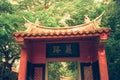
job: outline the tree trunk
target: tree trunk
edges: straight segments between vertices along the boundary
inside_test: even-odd
[[[1,80],[3,80],[4,76],[5,76],[4,71],[5,73],[5,66],[3,65],[1,72]]]

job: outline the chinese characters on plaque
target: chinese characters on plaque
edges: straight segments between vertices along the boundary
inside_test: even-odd
[[[52,47],[53,49],[53,53],[60,53],[61,49],[60,51],[60,46],[54,46]]]
[[[60,51],[62,51],[60,48],[60,46],[55,46],[51,47],[53,48],[53,53],[58,53],[59,55]],[[65,53],[71,54],[72,53],[71,50],[72,52],[71,45],[69,45],[71,44],[67,45],[66,44]]]
[[[71,45],[66,45],[66,47],[65,52],[69,54],[73,53],[72,52]]]
[[[46,57],[79,57],[79,43],[50,43],[46,45],[46,50],[47,54]]]

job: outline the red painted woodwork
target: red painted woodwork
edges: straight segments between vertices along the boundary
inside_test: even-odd
[[[100,75],[100,80],[109,80],[108,75],[108,70],[107,65],[106,56],[105,49],[103,45],[100,45],[98,51],[98,59],[99,63]]]
[[[26,80],[26,76],[27,66],[27,57],[28,55],[26,49],[27,48],[21,47],[21,51],[20,60],[20,66],[19,71],[18,80]]]
[[[31,57],[31,62],[35,64],[40,63],[38,64],[46,63],[46,46],[44,42],[33,42],[31,47],[32,47],[31,53],[32,53],[30,57]]]
[[[97,60],[96,57],[96,53],[97,55],[96,48],[98,48],[94,45],[96,45],[95,41],[84,41],[80,42],[80,62],[87,62],[85,63],[90,62],[92,62]]]
[[[100,36],[100,39],[107,39],[108,37],[108,35],[104,33],[103,32]]]
[[[95,61],[99,60],[100,74],[100,76],[101,80],[108,80],[108,74],[106,60],[105,52],[104,47],[99,47],[99,48],[98,50],[98,45],[99,41],[98,43],[99,40],[76,40],[78,41],[71,40],[73,41],[68,41],[68,43],[71,42],[78,42],[80,46],[80,57],[76,58],[56,58],[48,59],[50,62],[50,60],[53,61],[61,61],[70,60],[68,61],[73,60],[77,60],[79,59],[81,63],[91,63]],[[19,76],[18,80],[26,80],[26,73],[27,61],[31,62],[33,64],[46,64],[47,60],[46,55],[46,44],[49,43],[57,43],[60,41],[55,41],[51,42],[53,41],[49,42],[50,41],[44,42],[43,40],[43,42],[38,40],[34,40],[29,42],[27,42],[26,45],[27,48],[22,47],[21,50],[21,55],[20,62],[21,60],[20,65]],[[67,43],[66,41],[62,40],[61,39],[61,43]],[[87,78],[87,75],[84,77]],[[104,75],[103,73],[104,71]]]
[[[43,42],[35,41],[37,42],[34,41],[30,43],[32,44],[28,46],[31,46],[28,57],[30,62],[32,63],[36,63],[34,64],[39,63],[46,63],[46,44],[48,43]],[[90,62],[98,60],[96,59],[97,57],[96,45],[95,47],[96,43],[93,41],[78,41],[80,46],[80,61],[83,62]],[[61,58],[54,58],[54,60],[59,60],[60,59],[61,61]],[[68,43],[66,41],[62,41],[62,43]],[[58,43],[59,42],[55,42],[53,43]],[[74,41],[70,41],[73,42],[74,44]],[[54,42],[50,42],[52,43]]]
[[[100,27],[99,26],[100,21],[102,17],[103,13],[102,14],[92,21],[91,21],[88,23],[83,24],[75,26],[68,27],[56,28],[44,27],[35,23],[33,23],[27,20],[28,22],[28,27],[26,31],[17,32],[13,35],[18,42],[26,45],[26,48],[23,48],[22,46],[21,50],[20,67],[18,80],[26,80],[27,63],[28,61],[32,64],[46,64],[47,60],[50,60],[51,59],[48,59],[46,57],[46,44],[49,43],[71,43],[78,42],[80,47],[80,58],[78,55],[77,60],[79,59],[80,61],[80,63],[92,63],[98,60],[99,61],[100,75],[100,80],[108,80],[108,74],[107,67],[105,50],[103,46],[107,39],[109,34],[110,34],[111,29],[110,28]],[[73,60],[77,59],[73,57],[68,58],[64,58],[58,57],[60,58],[52,58],[51,60],[52,60],[56,61],[65,60]],[[85,79],[88,76],[84,75]],[[37,71],[35,76],[38,74]],[[34,79],[37,80],[38,77]],[[34,27],[31,26],[35,25],[34,26]],[[93,78],[89,79],[91,80]],[[102,41],[102,45],[101,43]],[[100,43],[100,47],[99,45]]]

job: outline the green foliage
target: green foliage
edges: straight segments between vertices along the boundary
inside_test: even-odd
[[[54,80],[52,79],[56,80],[60,80],[63,76],[64,78],[67,77],[72,78],[69,80],[78,80],[78,66],[77,62],[49,62],[48,65],[48,71],[49,69],[48,74],[48,80]]]
[[[0,19],[0,27],[3,28],[3,26],[8,33],[9,33],[13,32],[12,33],[18,30],[18,28],[17,30],[18,26],[23,26],[24,21],[23,20],[22,18],[17,15],[9,14],[10,15],[1,14]]]
[[[62,67],[64,66],[58,62],[56,62],[50,63],[52,62],[48,63],[48,71],[49,69],[48,74],[49,74],[48,77],[49,80],[60,80],[60,78],[62,74],[62,72],[60,70],[61,66]]]
[[[14,9],[12,5],[8,2],[5,0],[0,0],[0,14],[1,12],[4,13],[13,13]]]
[[[119,48],[120,50],[120,40],[115,40],[115,38],[109,38],[107,42],[106,47],[107,56],[108,64],[109,74],[110,80],[119,80],[120,77],[118,76],[119,74],[117,73],[120,73],[119,66],[120,68],[119,64],[120,66],[120,53],[119,55],[120,51]]]
[[[2,78],[6,77],[11,70],[12,67],[16,59],[19,59],[19,55],[20,51],[19,47],[15,41],[12,35],[13,35],[14,32],[19,31],[17,30],[21,28],[17,27],[23,25],[24,22],[23,19],[16,14],[12,13],[14,12],[14,6],[5,0],[1,0],[3,1],[0,0],[0,12],[1,12],[0,15],[0,65],[1,69],[0,74],[0,78]]]
[[[120,2],[119,0],[115,0],[113,1],[108,5],[107,9],[108,15],[107,13],[108,19],[107,25],[111,27],[112,30],[111,35],[110,35],[106,45],[106,50],[107,54],[108,64],[109,74],[110,80],[118,80],[120,79],[119,75],[120,71],[119,69],[120,65],[119,67],[120,63],[120,53],[119,55],[120,51],[120,14],[119,16],[120,9],[117,7],[120,7]]]
[[[44,26],[51,27],[64,27],[58,22],[63,19],[65,14],[69,14],[71,19],[65,20],[64,22],[69,26],[77,25],[85,23],[84,22],[84,15],[88,15],[90,18],[92,20],[102,13],[104,11],[105,11],[105,15],[104,13],[103,17],[101,26],[111,27],[112,31],[107,42],[106,47],[107,56],[109,69],[110,80],[119,80],[119,76],[120,70],[119,72],[120,59],[120,16],[119,14],[120,10],[120,0],[110,0],[110,2],[109,4],[103,3],[95,3],[94,0],[17,0],[15,1],[19,3],[15,5],[8,2],[10,1],[7,0],[0,0],[0,45],[1,43],[0,50],[0,65],[3,65],[4,63],[2,60],[3,58],[7,60],[12,60],[18,57],[19,57],[19,48],[12,36],[13,33],[17,31],[24,30],[24,21],[23,16],[29,20],[30,21],[34,23],[37,18],[40,20],[40,24]],[[52,67],[50,72],[51,72],[53,76],[60,77],[58,74],[55,74],[51,71],[53,70],[54,72],[62,66],[61,64],[55,64],[56,66],[56,68],[52,69]],[[70,64],[69,69],[72,69],[74,65]],[[65,70],[58,71],[58,73],[63,73],[61,72]],[[6,67],[9,67],[7,64]],[[52,77],[51,80],[54,80]],[[11,56],[15,56],[14,58]],[[1,74],[1,70],[0,72]]]
[[[1,57],[0,59],[1,63],[0,61],[0,66],[2,66],[2,71],[0,73],[1,74],[0,77],[5,77],[7,73],[5,73],[6,69],[10,70],[11,71],[13,65],[15,61],[15,60],[19,59],[19,55],[20,51],[19,47],[15,42],[15,41],[12,36],[6,33],[7,34],[3,34],[5,35],[1,37],[1,34],[0,37],[3,39],[0,39],[0,45],[1,43],[0,50],[0,56],[1,54],[0,58]]]
[[[17,80],[18,76],[18,73],[14,72],[12,72],[9,74],[10,80]]]
[[[53,16],[49,16],[51,15],[49,14],[45,11],[39,11],[37,16],[35,17],[39,19],[44,26],[53,27],[57,27],[58,25],[56,22],[56,21]]]
[[[32,1],[29,3],[30,2],[26,0],[26,1],[27,2],[23,1],[25,5],[26,2],[26,6],[27,6],[31,9],[25,8],[24,10],[26,11],[22,12],[25,17],[29,20],[33,22],[35,22],[36,18],[37,18],[41,21],[41,25],[43,25],[49,27],[59,27],[62,25],[58,22],[61,20],[65,18],[65,14],[70,14],[71,19],[67,20],[66,18],[65,23],[68,24],[70,26],[76,25],[84,23],[84,15],[88,15],[91,19],[92,20],[102,13],[104,11],[105,7],[102,3],[98,5],[99,4],[94,3],[94,0],[86,0],[88,1],[80,0],[70,0],[72,1],[68,0],[63,1],[55,0],[44,0],[40,2],[40,0],[39,3],[41,5],[35,5],[36,2],[38,2],[38,1]],[[21,5],[20,3],[19,7]],[[46,4],[44,5],[41,4]],[[48,7],[46,8],[43,7]],[[33,5],[33,9],[32,7]]]

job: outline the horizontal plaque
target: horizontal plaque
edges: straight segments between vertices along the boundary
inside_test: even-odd
[[[46,46],[46,54],[47,52],[46,57],[50,58],[53,57],[79,57],[79,53],[80,55],[79,51],[80,47],[79,49],[79,43],[48,43]]]

